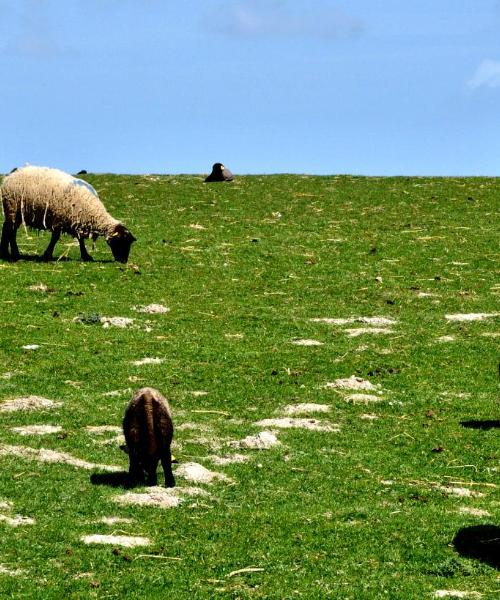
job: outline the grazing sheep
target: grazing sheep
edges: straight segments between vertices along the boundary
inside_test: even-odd
[[[209,182],[232,181],[233,179],[233,175],[230,170],[225,167],[222,163],[215,163],[212,168],[212,172],[205,178],[205,182]]]
[[[166,487],[175,487],[175,481],[171,466],[171,454],[170,447],[173,436],[173,424],[169,404],[159,391],[148,387],[137,390],[127,407],[123,422],[123,428],[130,462],[129,473],[132,484],[143,483],[146,475],[146,485],[151,486],[157,485],[157,477],[156,470],[160,459],[164,472]]]
[[[42,230],[49,230],[53,233],[49,244],[43,255],[43,260],[51,260],[54,248],[62,233],[67,233],[78,239],[82,261],[92,261],[85,247],[85,239],[91,236],[94,240],[98,235],[103,235],[111,249],[115,260],[127,263],[131,245],[136,239],[124,225],[109,215],[94,189],[89,183],[56,169],[44,167],[27,166],[18,169],[6,176],[0,188],[5,218],[0,245],[0,258],[18,260],[20,255],[16,241],[17,230],[22,223],[32,228]],[[12,250],[9,256],[9,244]]]

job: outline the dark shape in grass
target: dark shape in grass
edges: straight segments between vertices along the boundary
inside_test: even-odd
[[[500,569],[500,527],[493,525],[479,525],[463,528],[459,531],[453,540],[453,544],[458,553],[465,557],[478,559],[496,569]]]
[[[127,470],[122,472],[100,473],[94,473],[90,476],[90,480],[92,484],[97,485],[105,485],[111,487],[132,488],[132,483],[129,476]]]
[[[77,320],[81,323],[85,325],[92,325],[101,324],[101,315],[97,313],[92,313],[90,314],[80,315]]]
[[[205,182],[212,182],[233,181],[233,175],[230,170],[225,167],[222,163],[217,162],[213,165],[211,173],[205,178]]]
[[[472,420],[468,421],[461,421],[460,423],[463,427],[468,428],[475,429],[488,430],[494,428],[500,428],[500,420]]]
[[[31,255],[19,254],[19,260],[38,263],[57,262],[80,262],[80,260],[65,256],[54,257],[50,259],[46,259],[41,256],[35,255]],[[93,259],[92,262],[96,264],[114,263],[115,261],[112,259]],[[18,262],[9,258],[8,261],[11,262]]]

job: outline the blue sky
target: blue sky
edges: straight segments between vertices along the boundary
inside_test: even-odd
[[[57,167],[63,170],[128,173],[205,173],[219,160],[236,173],[291,173],[391,175],[500,175],[500,0],[182,0],[0,0],[0,173],[27,162]]]

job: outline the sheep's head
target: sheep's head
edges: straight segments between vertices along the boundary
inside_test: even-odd
[[[111,249],[114,259],[125,264],[128,260],[131,245],[136,239],[124,225],[118,224],[110,235],[106,239],[107,242]]]

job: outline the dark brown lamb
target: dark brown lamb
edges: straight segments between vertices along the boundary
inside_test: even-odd
[[[125,414],[123,422],[123,428],[130,461],[129,473],[132,485],[146,482],[149,487],[157,484],[157,466],[160,459],[164,471],[166,487],[175,487],[175,481],[171,466],[171,452],[170,448],[173,436],[173,425],[170,408],[168,402],[158,390],[146,387],[137,391],[128,405]]]

